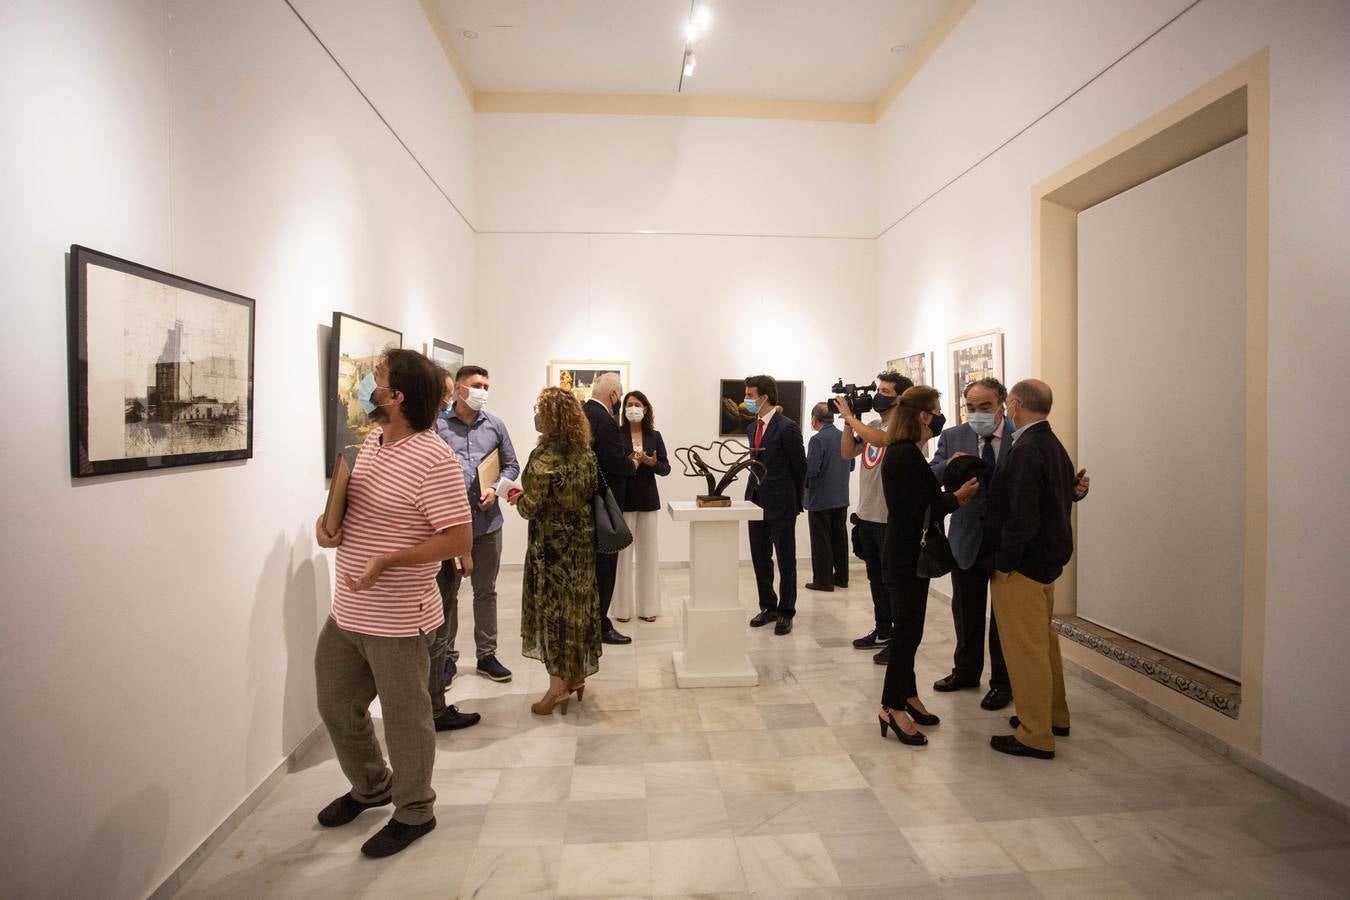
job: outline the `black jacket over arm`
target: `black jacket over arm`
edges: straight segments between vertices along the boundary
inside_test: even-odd
[[[917,577],[917,562],[925,512],[931,510],[930,522],[939,523],[959,506],[954,495],[943,491],[941,485],[917,446],[912,443],[905,442],[889,445],[882,466],[882,484],[889,511],[883,548],[883,560],[890,570],[901,576]]]
[[[1054,583],[1073,554],[1073,540],[1070,515],[1074,497],[1075,471],[1067,453],[1047,422],[1030,425],[1007,452],[1006,464],[999,466],[989,491],[986,537],[987,545],[994,548],[994,569],[1005,572],[1017,572],[1042,584]]]
[[[626,499],[622,507],[625,512],[659,511],[661,507],[656,477],[668,475],[671,470],[664,441],[659,431],[644,432],[640,448],[634,444],[630,430],[624,429],[622,433],[623,446],[627,452],[639,449],[645,454],[656,453],[656,467],[639,465],[627,486]]]
[[[598,401],[590,399],[582,407],[590,425],[593,449],[597,457],[598,465],[621,509],[625,502],[627,485],[633,470],[620,429],[613,415]]]

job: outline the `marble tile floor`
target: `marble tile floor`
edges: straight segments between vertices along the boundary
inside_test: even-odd
[[[566,716],[534,717],[528,707],[548,683],[540,663],[519,656],[519,572],[504,572],[500,581],[500,657],[516,677],[501,685],[468,672],[455,680],[449,701],[484,715],[478,727],[438,736],[436,830],[396,857],[374,862],[357,849],[388,817],[384,808],[333,831],[316,825],[314,814],[347,786],[324,740],[200,866],[178,897],[796,897],[800,898],[975,897],[1117,898],[1350,897],[1350,829],[1083,681],[1069,677],[1073,730],[1051,762],[1009,758],[988,749],[988,736],[1006,732],[1006,714],[981,711],[978,691],[923,695],[942,720],[922,749],[881,739],[874,719],[884,671],[850,641],[870,628],[872,604],[861,569],[846,592],[802,593],[793,634],[776,638],[769,628],[749,631],[748,643],[762,682],[754,688],[678,690],[672,671],[676,610],[688,592],[687,570],[662,570],[663,616],[621,627],[636,639],[627,647],[605,647],[601,670]],[[933,597],[919,660],[920,685],[930,684],[949,670],[953,643],[948,606]],[[465,596],[460,646],[472,670],[471,604]],[[753,614],[753,576],[743,568],[740,594]]]

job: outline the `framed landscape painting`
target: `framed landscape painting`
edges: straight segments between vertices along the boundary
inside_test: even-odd
[[[745,386],[745,378],[720,379],[719,404],[719,437],[746,436],[748,426],[756,417],[748,412],[743,405]],[[803,421],[804,382],[799,380],[775,380],[778,392],[778,402],[784,414],[800,426]]]
[[[933,385],[933,354],[929,351],[921,351],[900,356],[887,362],[886,369],[895,371],[909,378],[914,385]]]
[[[1003,336],[1001,330],[992,330],[947,341],[947,360],[949,375],[949,385],[948,398],[944,398],[944,410],[948,411],[950,424],[966,423],[967,416],[962,398],[965,386],[971,382],[986,377],[992,377],[1004,381]]]
[[[73,244],[69,253],[68,304],[68,356],[72,477],[81,477],[252,458],[255,300],[240,295]]]
[[[346,456],[349,469],[354,467],[356,453],[373,427],[358,400],[360,384],[366,374],[371,374],[386,350],[401,348],[401,332],[340,312],[334,312],[330,340],[328,403],[329,414],[325,458],[325,475],[330,478],[338,451]]]
[[[440,339],[433,339],[432,341],[430,357],[432,361],[443,368],[453,377],[465,363],[465,352],[463,347]]]
[[[612,372],[618,373],[625,391],[631,389],[631,370],[630,363],[626,361],[572,360],[553,360],[548,363],[546,386],[561,387],[572,391],[580,403],[584,403],[590,396],[592,386],[596,378],[605,373]]]

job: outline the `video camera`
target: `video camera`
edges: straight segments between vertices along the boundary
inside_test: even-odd
[[[836,412],[833,400],[840,396],[844,397],[852,410],[855,416],[860,416],[873,411],[873,395],[878,388],[875,379],[871,384],[861,387],[854,384],[844,384],[840,378],[831,388],[832,394],[831,398],[826,404],[832,414]]]

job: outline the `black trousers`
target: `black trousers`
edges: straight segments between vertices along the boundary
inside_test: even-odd
[[[791,618],[795,613],[797,590],[795,530],[795,517],[748,522],[749,540],[753,566],[756,578],[760,610],[774,611],[781,617]],[[773,583],[775,554],[779,576],[779,592],[775,595]]]
[[[955,569],[951,572],[952,588],[952,613],[956,639],[953,674],[962,682],[979,684],[983,674],[987,600],[990,577],[984,566],[978,562],[969,569]],[[988,624],[990,671],[990,686],[1011,690],[1011,684],[999,637],[996,619],[991,615]]]
[[[929,579],[896,573],[895,577],[899,590],[895,610],[894,630],[890,645],[890,655],[883,686],[882,705],[892,709],[902,709],[909,698],[918,696],[915,671],[915,657],[923,634],[929,585]]]
[[[848,562],[847,507],[826,510],[808,511],[808,518],[812,566],[812,583],[819,585],[832,585],[847,586],[849,577]]]
[[[608,616],[617,580],[618,554],[604,554],[596,552],[595,557],[595,566],[597,587],[600,600],[600,609],[602,620],[602,634],[613,630],[613,625]]]
[[[898,592],[898,586],[893,575],[883,563],[882,558],[886,527],[885,523],[876,523],[860,519],[854,526],[853,541],[854,552],[864,561],[874,608],[874,619],[877,630],[888,635],[892,632],[894,618],[894,606]]]

